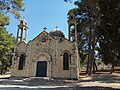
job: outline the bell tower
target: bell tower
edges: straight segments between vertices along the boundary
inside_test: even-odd
[[[27,22],[25,20],[21,20],[19,25],[18,25],[17,38],[17,43],[24,41],[26,41],[27,31],[28,31]]]
[[[75,42],[77,39],[77,20],[75,15],[73,14],[69,14],[68,21],[68,37],[69,41]]]
[[[69,14],[68,21],[68,38],[70,42],[74,42],[75,46],[76,56],[76,60],[72,62],[75,62],[76,63],[76,67],[72,67],[71,65],[71,68],[76,68],[76,72],[75,70],[76,74],[76,78],[80,77],[79,76],[80,68],[80,58],[78,46],[78,42],[77,44],[78,40],[77,37],[78,33],[77,24],[78,24],[78,20],[75,15],[76,14]],[[73,74],[74,76],[74,73]]]

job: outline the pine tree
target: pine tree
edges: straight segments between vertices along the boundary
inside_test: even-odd
[[[9,20],[10,19],[9,16],[7,16],[7,13],[11,13],[15,15],[15,18],[20,19],[21,15],[19,11],[24,11],[25,10],[23,0],[0,0],[0,27],[2,27],[8,25],[9,25],[10,21],[9,23]]]
[[[70,10],[68,14],[72,13],[75,14],[77,19],[79,20],[78,25],[78,31],[79,43],[78,41],[79,45],[79,49],[83,51],[81,52],[85,52],[88,53],[88,60],[87,71],[88,75],[91,75],[92,73],[93,68],[95,63],[94,64],[95,60],[94,62],[95,58],[94,60],[95,43],[95,35],[96,25],[98,21],[99,15],[98,10],[98,6],[96,0],[79,0],[81,1],[76,1],[75,4],[76,5],[79,7],[71,10]]]
[[[99,47],[98,52],[99,50],[99,55],[100,55],[105,64],[110,64],[108,63],[112,64],[111,71],[111,73],[114,72],[114,66],[118,64],[119,66],[120,60],[120,46],[119,48],[120,44],[120,1],[118,0],[100,0],[99,3],[100,10],[101,16],[101,21],[99,26],[98,27],[98,34],[97,32],[99,43]]]
[[[73,12],[79,17],[80,21],[80,22],[78,25],[78,29],[80,32],[80,41],[82,46],[80,47],[86,46],[91,47],[91,45],[95,48],[97,49],[99,57],[98,55],[97,57],[102,59],[102,61],[106,64],[112,64],[111,71],[111,73],[114,72],[114,66],[116,65],[120,65],[120,0],[78,0],[74,3],[78,6],[77,10],[78,10],[76,14],[75,11],[77,9],[73,9],[68,13],[73,13]],[[90,69],[92,64],[94,64],[95,63],[90,61],[93,60],[94,54],[95,54],[92,49],[88,48],[86,50],[89,50],[89,58],[93,58],[91,60],[89,59],[88,65],[88,69]],[[87,33],[83,33],[83,31],[85,32],[86,30],[89,31],[87,35]],[[84,43],[85,41],[89,44]],[[86,49],[80,48],[83,50],[85,50]],[[87,42],[88,40],[89,38],[89,42]],[[97,43],[97,45],[94,44]],[[90,70],[89,70],[90,72],[92,71]]]
[[[4,70],[8,70],[10,67],[12,60],[12,56],[11,51],[12,53],[14,48],[15,42],[15,37],[13,37],[11,33],[10,35],[6,30],[5,28],[0,28],[0,67],[1,73],[2,75]]]
[[[10,15],[6,13],[11,13],[16,16],[15,17],[15,18],[20,19],[21,16],[20,11],[24,11],[25,10],[23,0],[0,0],[0,67],[1,73],[2,75],[4,70],[8,70],[9,67],[10,69],[12,55],[11,54],[13,47],[14,49],[15,42],[15,38],[11,35],[13,34],[9,34],[6,30],[5,26],[10,24],[10,17],[6,15]]]

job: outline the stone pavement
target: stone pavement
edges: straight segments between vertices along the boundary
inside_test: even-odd
[[[119,90],[120,88],[120,77],[113,74],[114,75],[102,75],[90,77],[83,77],[79,79],[81,80],[64,80],[50,79],[52,80],[46,79],[36,78],[20,79],[4,79],[6,78],[2,79],[1,77],[0,82],[0,90]]]
[[[5,77],[5,79],[10,77],[10,74],[6,75],[0,75],[0,79],[4,79]]]

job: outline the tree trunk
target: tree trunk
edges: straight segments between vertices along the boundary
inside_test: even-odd
[[[89,75],[92,75],[90,73],[90,69],[91,65],[90,67],[91,63],[90,64],[91,60],[91,31],[89,34],[89,45],[88,43],[89,47],[88,58],[86,73]]]
[[[90,62],[91,58],[91,54],[89,50],[88,59],[86,72],[89,76],[90,74],[90,67],[91,63],[90,65],[91,60]]]
[[[93,62],[93,73],[97,72],[96,71],[95,64],[95,59]]]
[[[95,61],[95,68],[97,72],[98,70],[96,63]]]
[[[1,63],[2,64],[1,67],[1,76],[3,74],[4,66],[3,59]]]
[[[115,72],[114,65],[114,60],[112,61],[111,70],[111,74]]]
[[[90,67],[89,76],[91,76],[93,71],[93,64],[94,56],[93,52],[94,52],[92,48],[91,50],[91,56],[90,63]]]
[[[88,57],[87,65],[86,74],[88,74],[89,76],[90,72],[90,66],[91,54],[91,50],[89,48]],[[89,46],[90,48],[90,45]]]
[[[95,60],[94,59],[93,68],[93,73],[96,73],[97,69],[98,70]]]
[[[89,44],[89,48],[88,59],[88,67],[87,71],[88,69],[87,73],[88,71],[88,76],[91,76],[92,74],[92,68],[93,64],[92,59],[92,53],[93,55],[92,50],[92,30],[90,29]]]
[[[92,27],[91,18],[90,16],[90,20],[89,23],[90,27],[89,30],[90,28],[89,37],[89,46],[88,59],[88,63],[87,72],[88,76],[91,76],[92,74]]]

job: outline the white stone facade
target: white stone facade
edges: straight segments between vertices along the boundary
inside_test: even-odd
[[[15,51],[15,56],[14,54],[12,65],[12,69],[11,76],[14,77],[41,77],[41,73],[45,74],[42,77],[45,75],[45,77],[54,78],[61,78],[74,79],[72,78],[78,79],[79,77],[79,66],[76,54],[76,48],[74,43],[70,42],[65,38],[63,38],[51,36],[45,31],[43,31],[36,37],[32,40],[27,43],[24,41],[21,42],[17,44]],[[70,66],[66,69],[68,70],[64,70],[63,66],[65,65],[62,63],[66,63],[67,62],[63,62],[64,57],[64,53],[67,53],[68,57],[64,59],[68,59],[68,66]],[[22,68],[19,68],[20,62],[20,56],[21,54],[25,55],[25,59],[24,64],[21,60],[22,65],[23,63]],[[43,63],[44,65],[41,64]]]

